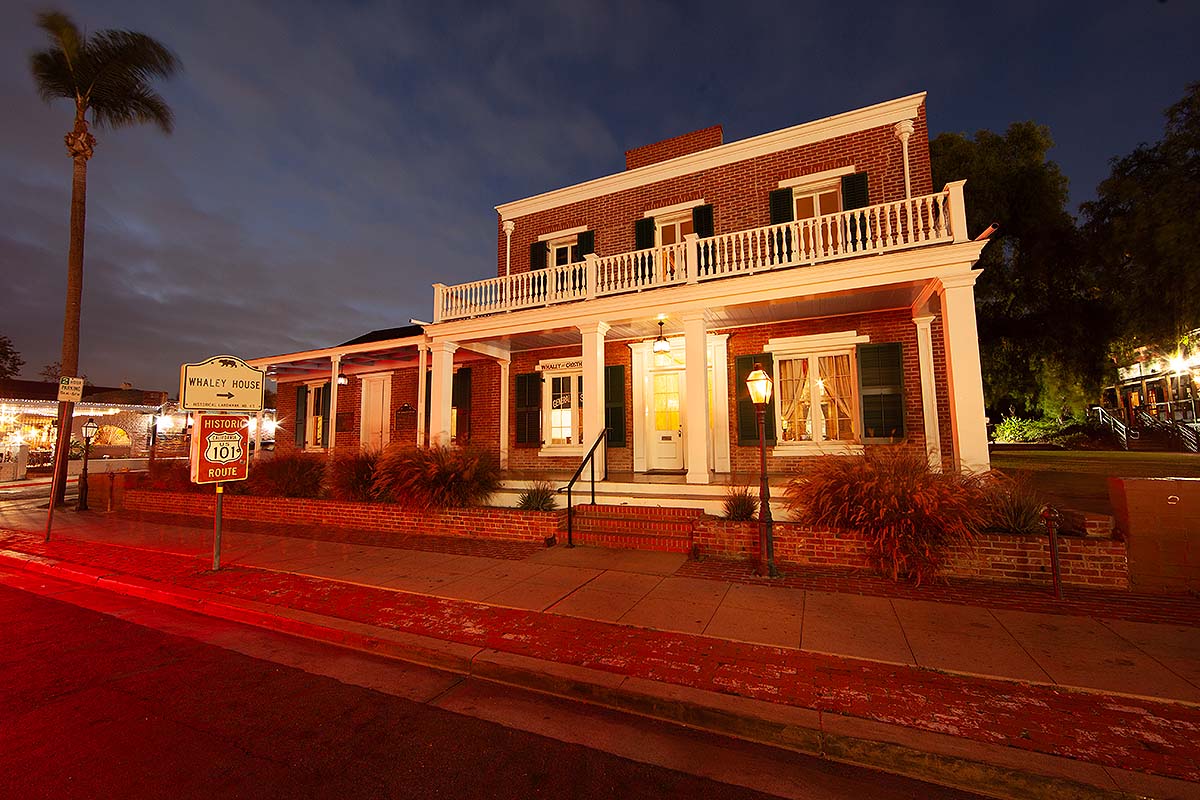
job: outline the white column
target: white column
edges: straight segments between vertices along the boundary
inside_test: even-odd
[[[506,252],[505,273],[506,277],[510,275],[511,259],[511,238],[515,228],[515,223],[511,220],[504,220],[503,225],[503,229],[506,239]]]
[[[590,447],[604,427],[605,336],[611,326],[604,322],[596,322],[586,325],[577,326],[582,335],[583,384],[584,395],[582,412],[583,426],[583,446]],[[606,478],[606,449],[603,445],[596,450],[596,476],[601,479]]]
[[[973,290],[973,285],[979,273],[973,270],[966,274],[941,280],[941,298],[952,424],[955,468],[964,471],[984,471],[990,468],[976,318]]]
[[[416,441],[417,445],[422,447],[428,444],[425,437],[426,377],[428,369],[428,346],[422,343],[417,345],[418,350],[417,403],[417,426]]]
[[[500,383],[499,400],[499,461],[501,469],[507,469],[509,453],[509,400],[510,394],[509,383],[511,362],[507,360],[499,360]]]
[[[922,315],[912,318],[917,330],[919,369],[927,458],[932,469],[941,471],[942,465],[939,423],[937,409],[936,383],[933,359],[933,349],[931,325],[935,315]]]
[[[684,412],[685,439],[687,472],[686,480],[690,484],[706,484],[710,482],[709,461],[710,438],[709,434],[707,342],[706,319],[702,312],[683,315],[682,319],[685,339],[685,390],[686,402]]]
[[[914,131],[913,120],[902,120],[894,126],[895,133],[900,140],[902,145],[902,154],[904,171],[905,197],[907,199],[911,198],[911,186],[910,169],[909,150],[908,146],[909,140]]]
[[[454,353],[459,347],[455,344],[444,341],[434,341],[429,345],[432,356],[430,412],[430,444],[448,446],[451,441],[451,420]]]
[[[336,424],[338,404],[338,376],[340,372],[340,356],[335,355],[331,357],[330,406],[328,425],[329,438],[326,444],[328,454],[332,455],[335,449],[336,435]]]

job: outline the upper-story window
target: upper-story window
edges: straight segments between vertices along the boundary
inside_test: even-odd
[[[531,245],[530,258],[530,271],[554,267],[561,267],[583,261],[585,256],[594,252],[594,232],[582,227],[542,235]]]
[[[842,210],[841,203],[840,181],[835,181],[824,186],[812,187],[793,187],[794,219],[798,220],[807,219],[821,215],[832,214]]]
[[[687,211],[655,218],[658,242],[663,246],[677,244],[684,241],[684,237],[694,232],[694,226],[692,210],[688,209]]]
[[[795,220],[803,220],[863,207],[869,204],[867,194],[867,172],[855,172],[854,165],[817,173],[781,180],[778,189],[770,192],[770,224],[774,225]]]

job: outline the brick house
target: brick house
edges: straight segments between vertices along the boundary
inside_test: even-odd
[[[935,189],[931,184],[925,97],[924,92],[727,144],[718,125],[628,152],[625,171],[500,205],[497,210],[497,276],[455,286],[434,284],[433,323],[379,331],[331,348],[256,359],[278,382],[279,451],[452,441],[485,448],[511,473],[572,472],[604,428],[610,433],[600,460],[611,474],[683,474],[689,484],[720,482],[722,475],[757,472],[759,434],[744,380],[757,363],[773,377],[775,392],[766,420],[770,471],[784,472],[801,458],[897,443],[925,451],[934,465],[979,470],[989,467],[973,291],[976,262],[985,243],[968,237],[961,181]]]

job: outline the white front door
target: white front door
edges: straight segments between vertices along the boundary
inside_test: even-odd
[[[365,449],[380,450],[389,442],[390,390],[390,375],[376,375],[362,378],[361,444]]]
[[[650,373],[651,395],[648,458],[648,468],[655,470],[678,470],[684,468],[683,422],[683,372],[679,370],[665,370]]]

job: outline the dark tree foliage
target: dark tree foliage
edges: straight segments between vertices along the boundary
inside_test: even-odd
[[[12,341],[8,336],[0,335],[0,379],[15,378],[20,372],[25,362],[13,345]]]
[[[966,178],[965,195],[969,230],[980,231],[995,221],[1000,226],[977,264],[983,271],[976,285],[976,301],[986,402],[992,419],[1011,414],[1056,414],[1085,405],[1102,385],[1108,338],[1107,315],[1094,280],[1086,268],[1085,249],[1074,219],[1067,210],[1068,182],[1056,163],[1046,159],[1053,142],[1048,129],[1031,121],[1013,123],[1003,135],[982,129],[972,138],[958,133],[942,133],[930,143],[934,185]]]
[[[1164,137],[1154,145],[1142,144],[1128,155],[1111,161],[1111,175],[1099,185],[1096,201],[1084,204],[1085,227],[1095,260],[1106,285],[1115,297],[1114,312],[1122,341],[1128,344],[1154,344],[1172,351],[1188,332],[1200,327],[1200,83],[1192,83],[1183,98],[1167,110]]]

